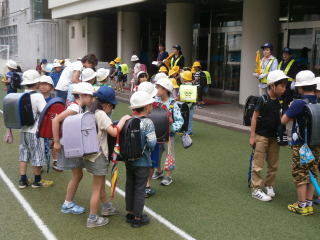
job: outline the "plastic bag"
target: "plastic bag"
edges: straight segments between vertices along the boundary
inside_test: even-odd
[[[12,132],[10,128],[8,128],[4,136],[4,142],[9,143],[7,144],[12,144],[13,142],[13,137]]]
[[[311,150],[308,146],[309,145],[304,144],[300,149],[299,151],[300,157],[300,165],[308,164],[309,163],[315,160],[314,156]]]
[[[193,142],[190,136],[186,133],[184,133],[184,135],[182,137],[182,144],[185,149],[186,149],[192,146]]]

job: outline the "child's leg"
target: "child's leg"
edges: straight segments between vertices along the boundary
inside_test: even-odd
[[[267,171],[266,176],[265,187],[274,185],[276,181],[276,173],[278,168],[279,160],[279,156],[280,146],[279,146],[276,138],[269,138],[269,145],[266,158],[267,166]]]
[[[123,81],[120,81],[119,84],[120,88],[123,89]]]
[[[135,175],[135,167],[129,164],[126,164],[126,186],[125,190],[126,194],[125,195],[126,207],[126,211],[131,212],[129,213],[133,214],[134,206],[135,188],[135,180],[136,182]],[[144,192],[145,190],[145,186],[147,185],[144,185]]]
[[[52,152],[53,160],[57,161],[57,152],[53,151]]]
[[[159,173],[161,170],[161,160],[162,156],[165,151],[165,146],[164,148],[165,143],[160,143],[159,150],[159,160],[158,167],[156,168]],[[164,154],[167,155],[167,154],[168,153]]]
[[[27,162],[24,162],[20,161],[20,171],[21,175],[26,175],[27,167]]]
[[[76,193],[78,186],[83,176],[82,166],[77,168],[73,169],[72,170],[73,175],[71,180],[68,185],[67,189],[66,200],[68,202],[72,202]]]
[[[104,180],[102,186],[101,184],[100,195],[100,199],[102,203],[102,204],[106,204],[107,202],[107,198],[105,188],[105,177],[104,175]]]
[[[154,168],[152,166],[150,169],[150,172],[148,180],[146,187],[149,188],[150,186],[150,182],[154,172]]]
[[[137,167],[135,173],[135,177],[134,196],[134,200],[133,215],[134,213],[136,219],[141,219],[143,210],[145,203],[145,187],[147,183],[150,171],[150,167]]]
[[[193,124],[192,120],[194,112],[194,105],[192,105],[189,112],[189,121],[188,132],[187,132],[190,136],[190,133],[192,133]]]
[[[99,204],[101,197],[101,191],[103,184],[105,180],[105,176],[99,176],[93,175],[92,195],[91,197],[90,206],[90,214],[94,215],[97,214],[97,209],[98,211]],[[104,196],[105,198],[106,200],[106,196]]]
[[[31,156],[30,152],[28,151],[27,138],[27,133],[22,133],[24,132],[20,133],[20,140],[19,149],[20,155],[19,159],[20,165],[20,170],[21,176],[25,176],[26,174],[27,168],[27,164],[30,160]],[[28,180],[26,179],[20,179],[23,180]]]
[[[304,202],[306,201],[307,189],[307,184],[302,184],[304,185],[301,185],[297,187],[298,199],[300,202]],[[313,199],[313,196],[312,197]]]

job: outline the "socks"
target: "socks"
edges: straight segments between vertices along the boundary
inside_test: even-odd
[[[97,214],[89,214],[89,219],[93,221],[96,220]]]
[[[53,162],[57,162],[57,159],[53,159]]]
[[[37,183],[41,181],[41,175],[35,175],[35,182],[37,182]]]
[[[298,201],[298,204],[300,208],[305,208],[306,206],[306,202],[304,202]]]
[[[69,202],[65,200],[64,204],[67,206],[72,202]]]
[[[306,199],[306,204],[309,208],[309,206],[313,206],[313,201],[311,200]]]
[[[109,202],[105,202],[107,203],[103,204],[103,207],[110,208],[112,207],[112,204]]]
[[[146,187],[147,190],[148,188],[148,190],[152,188],[150,187]]]
[[[27,181],[27,176],[25,175],[21,175],[21,177],[20,181]]]

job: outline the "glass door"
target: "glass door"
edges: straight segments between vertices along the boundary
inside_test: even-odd
[[[211,39],[210,60],[210,71],[212,82],[211,87],[218,89],[223,89],[224,83],[224,72],[225,66],[224,68],[225,37],[225,33],[212,33],[211,35]]]
[[[313,72],[315,73],[316,77],[320,76],[320,29],[315,29],[315,36],[313,48]]]

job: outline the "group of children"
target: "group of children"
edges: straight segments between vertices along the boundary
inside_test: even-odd
[[[317,180],[318,165],[320,160],[320,146],[311,146],[310,148],[316,160],[304,165],[300,160],[300,155],[299,151],[305,142],[305,132],[302,127],[303,123],[302,117],[303,115],[303,109],[306,104],[315,104],[319,102],[320,94],[320,77],[316,78],[313,72],[307,70],[299,72],[296,77],[295,86],[302,98],[291,102],[288,109],[281,117],[282,101],[280,97],[285,93],[289,77],[285,75],[283,71],[276,70],[269,73],[267,77],[267,84],[268,92],[259,98],[255,106],[251,124],[251,132],[250,145],[255,148],[252,164],[251,174],[252,196],[253,197],[262,201],[271,201],[275,196],[274,185],[276,181],[276,173],[278,168],[280,147],[278,143],[280,134],[286,131],[286,126],[292,118],[293,119],[291,148],[292,150],[292,174],[297,191],[298,201],[288,205],[288,210],[292,212],[300,214],[304,216],[313,215],[313,195],[315,189],[310,180],[310,171]],[[267,168],[266,179],[264,184],[260,173],[263,168],[265,158],[267,163]],[[264,186],[266,191],[261,190]]]

